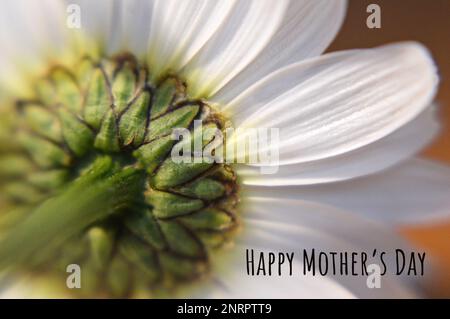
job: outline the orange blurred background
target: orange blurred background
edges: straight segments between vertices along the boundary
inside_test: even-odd
[[[328,51],[333,51],[346,49],[371,47],[397,41],[413,40],[421,42],[430,49],[440,70],[441,81],[437,100],[440,106],[440,117],[442,124],[442,130],[437,139],[422,154],[427,157],[450,164],[450,0],[433,0],[429,1],[421,0],[381,0],[377,1],[357,0],[350,0],[346,20],[339,34]],[[433,283],[428,289],[430,296],[450,298],[450,222],[443,224],[400,229],[401,233],[411,240],[417,245],[424,249],[438,261],[439,267]],[[381,9],[381,29],[369,29],[366,25],[366,19],[371,14],[366,12],[368,5],[373,3],[379,5]]]

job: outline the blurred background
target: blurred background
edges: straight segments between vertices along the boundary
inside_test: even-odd
[[[441,82],[437,99],[440,106],[440,117],[442,124],[442,130],[437,139],[424,151],[422,155],[432,159],[450,164],[450,0],[381,0],[377,1],[357,0],[350,0],[347,16],[341,31],[329,49],[329,51],[357,48],[371,47],[397,41],[412,40],[418,41],[426,45],[431,51],[438,65],[441,76]],[[437,260],[440,268],[428,290],[431,297],[439,297],[450,298],[450,221],[445,224],[398,229],[402,234],[420,247],[427,250],[428,254]],[[366,20],[369,15],[366,11],[369,4],[378,4],[381,8],[381,29],[369,29],[366,25]]]

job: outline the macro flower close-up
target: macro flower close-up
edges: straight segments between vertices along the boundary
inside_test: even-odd
[[[417,42],[398,42],[377,47],[324,53],[339,31],[347,13],[347,0],[136,0],[58,1],[2,0],[0,24],[0,296],[10,298],[423,298],[434,262],[426,260],[394,228],[401,225],[438,223],[450,217],[450,167],[416,156],[439,133],[438,104],[434,102],[439,84],[438,69],[428,48]],[[373,265],[382,267],[381,287],[370,289],[367,278]],[[71,288],[70,268],[82,276]],[[400,255],[404,259],[402,271],[398,271]]]

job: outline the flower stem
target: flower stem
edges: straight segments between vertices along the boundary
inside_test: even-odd
[[[76,180],[60,194],[47,200],[33,211],[27,218],[10,231],[0,243],[0,269],[24,261],[32,254],[43,250],[50,245],[59,245],[67,239],[83,230],[93,223],[106,217],[131,204],[139,198],[139,192],[143,190],[144,176],[142,171],[135,168],[126,168],[121,170],[109,157],[105,156],[97,159],[88,171]]]

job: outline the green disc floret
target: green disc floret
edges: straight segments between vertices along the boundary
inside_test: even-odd
[[[0,170],[2,194],[2,207],[13,208],[19,217],[8,223],[18,225],[0,249],[0,257],[14,250],[20,251],[9,260],[20,265],[20,269],[45,275],[66,277],[66,265],[79,264],[84,275],[81,294],[89,295],[125,297],[144,291],[156,296],[169,292],[183,284],[205,277],[209,273],[211,252],[219,249],[232,239],[238,225],[236,206],[238,202],[236,177],[230,165],[216,163],[176,163],[171,158],[172,148],[178,143],[191,143],[191,141],[176,141],[172,135],[173,129],[182,128],[194,132],[193,122],[200,119],[205,127],[223,130],[230,124],[204,100],[190,99],[186,92],[187,84],[175,75],[167,75],[154,83],[150,82],[150,70],[141,64],[130,54],[95,60],[85,57],[71,68],[59,65],[51,67],[45,77],[35,82],[35,98],[18,99],[15,108],[16,114],[9,128],[13,146],[0,150]],[[0,220],[10,220],[14,212],[7,212]],[[211,139],[203,137],[203,148]],[[29,246],[23,247],[17,243],[19,239]]]

